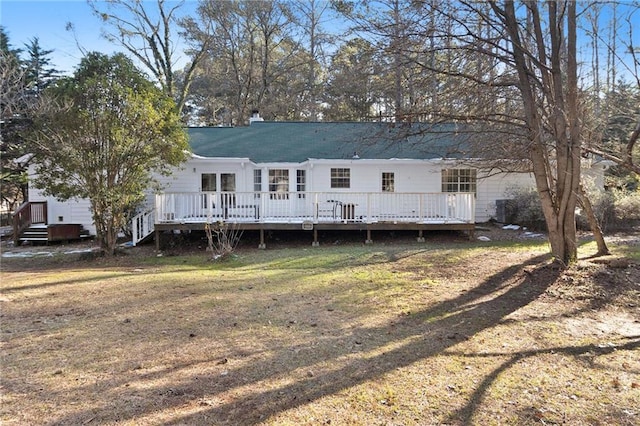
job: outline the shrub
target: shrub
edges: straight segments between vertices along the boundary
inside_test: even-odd
[[[211,252],[211,260],[224,260],[232,254],[240,241],[243,232],[238,224],[230,224],[226,222],[218,222],[214,224],[208,223],[205,224],[205,230],[207,237],[208,245],[207,250]]]
[[[613,194],[607,191],[598,190],[592,186],[587,185],[586,191],[593,208],[596,217],[603,232],[615,226],[615,200]],[[590,230],[586,214],[583,209],[580,209],[576,216],[576,220],[578,229],[586,230]]]
[[[615,190],[605,191],[594,189],[588,189],[588,195],[592,203],[595,214],[603,231],[608,231],[633,227],[640,219],[640,192],[636,191],[620,190]],[[579,228],[587,230],[589,229],[585,214],[581,211],[577,216],[577,223]]]
[[[587,189],[587,193],[592,204],[593,209],[603,231],[619,229],[624,229],[638,225],[640,221],[640,191],[617,190],[609,191],[602,191],[592,187]],[[514,223],[535,230],[546,231],[546,224],[538,193],[535,189],[527,188],[514,188],[507,191],[506,195],[510,198],[506,205],[506,218],[508,222]],[[576,216],[577,225],[579,229],[589,230],[589,225],[584,211],[580,210]]]
[[[617,220],[623,222],[640,220],[640,191],[616,191],[615,200],[615,216]]]
[[[546,230],[546,224],[539,196],[536,190],[532,188],[521,188],[519,187],[508,190],[506,195],[510,198],[506,206],[506,216],[509,221],[528,228],[534,230],[542,231]]]

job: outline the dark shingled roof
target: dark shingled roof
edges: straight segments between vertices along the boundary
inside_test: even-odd
[[[360,159],[387,159],[392,158],[415,159],[450,158],[460,157],[457,148],[466,137],[458,133],[454,125],[429,126],[424,124],[416,125],[396,125],[388,123],[332,122],[255,122],[246,127],[209,127],[189,128],[190,145],[194,154],[205,157],[248,158],[257,163],[280,162],[298,163],[311,159],[351,159],[356,153]]]

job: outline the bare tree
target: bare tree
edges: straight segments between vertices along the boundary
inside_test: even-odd
[[[294,16],[288,3],[275,1],[244,1],[208,0],[201,3],[197,11],[203,24],[200,28],[190,28],[190,34],[195,37],[209,37],[213,40],[204,59],[198,75],[198,87],[208,91],[199,96],[214,97],[220,100],[219,116],[212,119],[229,125],[247,121],[251,110],[258,109],[263,116],[272,119],[292,119],[291,113],[300,112],[299,104],[290,102],[305,86],[304,71],[310,59],[295,36]]]
[[[463,122],[468,128],[493,131],[491,140],[485,139],[475,148],[487,158],[528,159],[540,198],[549,236],[552,254],[561,264],[569,264],[577,259],[577,242],[575,216],[581,177],[582,130],[578,92],[577,33],[576,1],[535,2],[511,0],[480,2],[462,0],[452,6],[435,4],[436,10],[426,10],[443,16],[442,20],[452,24],[430,29],[436,32],[429,37],[441,41],[432,44],[436,55],[444,55],[447,59],[442,62],[425,60],[419,64],[437,77],[451,78],[458,88],[439,96],[457,97],[457,108],[431,111],[442,119]],[[486,167],[496,167],[494,162]],[[421,57],[429,60],[429,54]]]
[[[624,13],[619,11],[615,4],[607,4],[610,8],[611,22],[609,22],[610,34],[608,39],[604,40],[595,23],[588,33],[594,45],[605,45],[608,65],[606,85],[599,81],[599,75],[594,75],[594,87],[591,93],[595,107],[592,112],[592,120],[595,124],[585,147],[585,151],[606,159],[636,174],[640,174],[640,152],[638,152],[638,141],[640,137],[640,115],[638,109],[632,106],[637,103],[640,91],[640,49],[634,45],[634,32],[637,28],[637,20],[640,15],[640,3],[635,2],[626,6]],[[594,69],[600,61],[600,54],[596,52],[592,58]],[[626,75],[630,82],[616,80],[616,76]],[[603,98],[606,102],[604,106],[600,107]],[[603,85],[606,91],[600,90]]]
[[[175,100],[177,111],[181,112],[184,107],[196,67],[208,48],[210,40],[206,38],[201,38],[187,50],[191,60],[185,67],[185,71],[177,74],[176,50],[180,44],[181,36],[178,28],[189,24],[193,25],[193,18],[180,19],[177,14],[186,1],[180,1],[170,8],[165,0],[155,0],[155,11],[148,1],[138,0],[87,0],[95,14],[110,28],[103,34],[107,39],[122,46],[150,72],[166,94]],[[180,77],[182,81],[176,82],[176,76]]]
[[[310,121],[317,121],[319,118],[320,101],[324,74],[323,67],[326,63],[326,45],[332,41],[333,37],[325,31],[324,24],[330,11],[328,2],[320,0],[298,0],[292,3],[292,7],[293,11],[296,16],[296,24],[304,33],[303,39],[305,40],[306,48],[309,58],[306,65],[307,69],[307,75],[303,95],[305,99],[301,105],[307,110],[306,114]]]

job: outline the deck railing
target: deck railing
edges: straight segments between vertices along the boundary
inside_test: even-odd
[[[47,224],[48,222],[47,202],[26,202],[21,205],[18,208],[13,214],[13,238],[16,245],[19,243],[22,232],[34,224]]]
[[[375,193],[365,192],[207,192],[182,193],[160,193],[156,197],[156,223],[182,223],[223,221],[230,222],[281,223],[348,223],[352,222],[371,223],[383,222],[432,223],[473,223],[475,216],[475,195],[471,193],[406,193],[384,192]]]
[[[141,213],[135,216],[132,220],[132,243],[134,246],[136,245],[148,236],[154,231],[155,223],[154,221],[156,216],[154,210],[150,210]]]

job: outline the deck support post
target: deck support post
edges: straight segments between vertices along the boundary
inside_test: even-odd
[[[365,244],[373,244],[373,241],[371,235],[371,229],[369,228],[367,228],[367,238],[365,242]]]
[[[265,241],[264,230],[262,227],[260,230],[260,242],[258,248],[261,249],[266,249],[266,245]]]
[[[312,247],[317,247],[320,245],[318,239],[318,234],[317,229],[314,228],[313,233],[313,238]]]
[[[156,252],[160,252],[161,242],[160,240],[161,236],[160,231],[157,229],[155,229],[154,232],[154,237],[156,249]]]
[[[469,229],[468,232],[469,241],[474,241],[475,239],[475,225],[474,227]]]
[[[426,242],[425,241],[425,239],[423,235],[423,230],[421,229],[419,229],[418,232],[417,242],[422,243]]]

